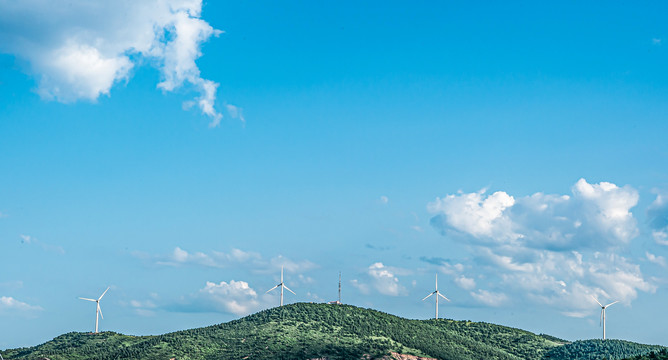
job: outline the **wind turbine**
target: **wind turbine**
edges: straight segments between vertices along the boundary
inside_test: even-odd
[[[100,301],[109,289],[111,287],[108,287],[97,300],[88,298],[79,297],[79,299],[95,302],[96,302],[97,306],[96,307],[96,318],[95,329],[95,333],[98,333],[98,329],[99,319],[97,318],[101,317],[103,320],[103,317],[100,306]]]
[[[605,312],[606,308],[620,301],[616,301],[606,305],[602,305],[594,296],[591,297],[601,306],[600,325],[601,326],[602,324],[603,332],[603,340],[607,339],[606,338],[606,328],[605,323],[606,317]]]
[[[430,297],[430,296],[435,295],[435,304],[436,302],[435,309],[435,319],[439,319],[438,318],[439,296],[443,298],[448,301],[450,301],[448,298],[441,294],[438,290],[438,284],[437,273],[436,276],[436,285],[435,290],[424,298],[422,299],[423,301]]]
[[[267,293],[268,293],[275,289],[279,287],[281,288],[280,299],[280,306],[283,306],[283,295],[284,291],[283,290],[284,288],[292,293],[296,295],[296,293],[295,293],[284,284],[283,277],[283,265],[281,268],[281,279],[280,283],[275,286],[266,292]]]

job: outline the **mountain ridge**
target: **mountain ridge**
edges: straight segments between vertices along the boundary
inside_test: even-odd
[[[573,343],[550,336],[490,323],[445,319],[417,320],[407,319],[375,310],[346,305],[297,303],[264,310],[230,322],[154,336],[132,336],[109,332],[94,334],[73,332],[61,335],[46,343],[31,347],[8,350],[2,354],[8,360],[32,360],[47,358],[52,360],[123,359],[153,360],[162,359],[190,360],[204,359],[399,359],[403,357],[407,359],[544,359],[559,360],[582,354],[591,359],[603,358],[595,355],[610,356],[596,353],[605,346],[626,357],[637,356],[664,349],[660,347],[610,340],[600,344],[595,341]]]

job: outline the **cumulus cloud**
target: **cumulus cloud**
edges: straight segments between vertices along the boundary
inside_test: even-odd
[[[13,314],[34,315],[35,313],[44,310],[39,306],[31,305],[24,302],[19,301],[12,297],[2,296],[0,299],[0,314]]]
[[[507,245],[564,250],[587,247],[593,248],[602,246],[625,245],[638,234],[637,223],[630,210],[638,201],[638,194],[636,190],[627,186],[621,188],[609,182],[602,182],[598,184],[590,184],[581,178],[572,188],[573,195],[549,195],[538,193],[516,199],[501,190],[487,197],[484,190],[475,193],[450,195],[428,204],[428,210],[436,214],[431,221],[432,225],[444,234],[454,236],[463,235],[468,240],[473,239],[482,244]]]
[[[186,85],[200,94],[194,101],[204,115],[210,116],[212,126],[218,125],[222,116],[214,107],[218,83],[202,78],[195,61],[202,55],[201,46],[208,39],[221,33],[201,18],[202,0],[150,0],[146,1],[112,0],[95,1],[79,0],[70,1],[65,5],[44,0],[0,1],[0,51],[14,55],[28,64],[26,71],[38,78],[38,92],[43,98],[67,103],[82,100],[96,101],[101,95],[108,95],[115,84],[126,81],[131,77],[131,72],[136,65],[149,64],[160,70],[162,81],[156,86],[165,91],[173,91]]]
[[[204,287],[200,289],[197,293],[192,294],[184,299],[184,303],[177,308],[183,311],[210,312],[217,312],[233,314],[240,316],[249,314],[258,310],[266,305],[261,302],[256,291],[250,287],[247,282],[231,280],[230,282],[221,281],[220,283],[211,282],[207,281]]]
[[[384,295],[396,296],[405,294],[406,290],[399,282],[399,280],[396,276],[396,272],[404,272],[403,269],[394,268],[385,266],[382,262],[378,262],[368,266],[367,273],[375,290]]]
[[[561,309],[564,314],[578,316],[589,312],[588,302],[592,295],[601,298],[613,298],[628,304],[638,296],[638,292],[655,292],[656,286],[644,278],[638,265],[616,253],[638,235],[637,222],[630,210],[638,203],[638,191],[628,186],[621,187],[608,182],[592,184],[581,178],[573,187],[571,195],[554,195],[539,193],[517,198],[501,191],[485,196],[485,190],[474,193],[460,193],[437,199],[428,205],[428,209],[435,214],[430,223],[447,238],[468,243],[476,266],[467,265],[471,272],[464,276],[461,271],[465,266],[454,267],[452,261],[429,262],[439,265],[444,273],[451,275],[458,286],[470,290],[470,295],[479,302],[491,306],[501,306],[505,300],[503,293],[514,290],[532,301],[551,305]],[[497,289],[472,291],[476,285],[472,277],[479,276],[499,285]],[[661,261],[656,256],[653,261]]]

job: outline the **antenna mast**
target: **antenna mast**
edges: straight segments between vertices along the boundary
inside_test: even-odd
[[[338,302],[341,303],[341,272],[339,272],[339,277],[338,294]]]

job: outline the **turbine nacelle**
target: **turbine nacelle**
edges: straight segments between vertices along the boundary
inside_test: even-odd
[[[615,301],[606,305],[604,305],[600,302],[592,295],[591,297],[592,297],[601,308],[600,319],[600,325],[598,326],[602,326],[603,330],[603,340],[607,339],[606,338],[606,330],[605,323],[606,317],[605,312],[606,308],[619,302],[620,301]]]

